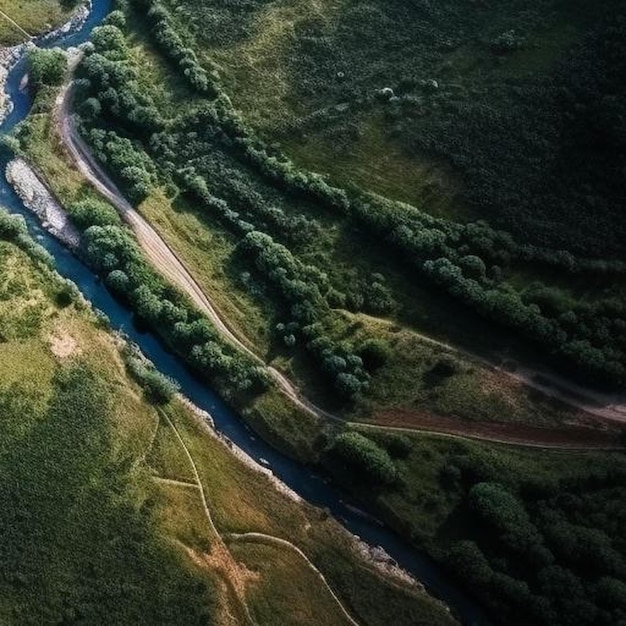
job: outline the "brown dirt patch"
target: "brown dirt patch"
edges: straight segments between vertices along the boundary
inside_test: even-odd
[[[76,340],[70,334],[62,332],[57,332],[49,336],[48,340],[50,348],[54,355],[60,359],[66,359],[72,356],[81,354],[82,352]]]
[[[377,425],[453,435],[496,442],[511,443],[523,445],[580,449],[581,448],[624,448],[623,434],[625,430],[597,422],[593,424],[564,425],[558,428],[546,428],[514,423],[498,423],[463,420],[452,417],[435,415],[424,412],[398,409],[377,413],[371,421]]]

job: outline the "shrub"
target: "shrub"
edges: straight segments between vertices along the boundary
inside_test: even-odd
[[[121,225],[121,220],[115,209],[109,205],[99,200],[91,199],[87,199],[69,206],[68,211],[72,220],[81,231],[85,230],[91,226],[108,226],[110,225],[117,226]]]
[[[31,83],[37,90],[43,86],[48,86],[59,85],[62,81],[65,75],[67,68],[67,57],[63,51],[56,49],[49,50],[34,48],[28,52],[29,75]]]
[[[367,370],[374,371],[383,366],[387,361],[390,355],[390,349],[387,343],[379,339],[368,339],[362,344],[358,350],[358,353],[362,359]]]
[[[135,350],[131,349],[125,356],[125,363],[130,373],[146,392],[147,397],[157,404],[165,404],[171,400],[178,391],[179,387],[175,381],[156,370],[152,364],[137,353]]]
[[[371,481],[379,485],[391,485],[397,480],[397,470],[388,453],[374,442],[359,433],[351,431],[343,433],[336,437],[330,449],[332,456],[341,463],[345,464],[350,469],[358,473],[356,478],[365,483]]]

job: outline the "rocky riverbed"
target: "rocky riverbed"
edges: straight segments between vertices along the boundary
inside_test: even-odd
[[[71,248],[76,248],[80,242],[80,236],[77,230],[72,224],[67,214],[29,164],[24,159],[18,158],[11,161],[6,167],[6,177],[26,207],[35,213],[40,220],[44,228]]]

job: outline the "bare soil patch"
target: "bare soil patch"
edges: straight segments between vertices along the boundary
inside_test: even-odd
[[[82,351],[78,345],[77,341],[69,334],[65,332],[56,332],[48,337],[50,348],[54,355],[60,359],[66,359],[82,353]]]
[[[425,412],[398,409],[377,413],[370,422],[380,426],[407,429],[452,435],[489,441],[524,445],[529,446],[567,448],[577,449],[582,448],[624,448],[624,430],[616,426],[583,420],[557,428],[553,427],[546,428],[514,423],[499,423],[461,420],[453,417],[436,415]]]

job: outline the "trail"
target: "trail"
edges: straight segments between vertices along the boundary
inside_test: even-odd
[[[298,406],[315,417],[328,419],[345,423],[342,419],[323,410],[301,395],[298,389],[280,372],[276,368],[269,366],[237,337],[224,322],[195,280],[177,256],[148,222],[131,205],[95,159],[76,129],[70,110],[72,93],[71,84],[67,83],[62,89],[57,99],[55,117],[60,136],[69,154],[81,173],[99,193],[107,199],[117,210],[136,235],[138,241],[151,262],[161,274],[187,294],[193,302],[210,320],[225,339],[266,369],[280,390]],[[76,65],[79,58],[72,63]]]
[[[451,353],[470,358],[474,361],[514,380],[551,398],[558,400],[571,407],[607,421],[626,424],[626,397],[622,395],[604,393],[581,385],[566,379],[552,372],[522,366],[517,362],[508,367],[482,356],[469,352],[451,344],[434,338],[411,329],[411,333],[425,343],[442,348]],[[350,314],[355,317],[368,318],[378,323],[385,323],[386,320],[365,314]]]
[[[360,626],[349,613],[344,606],[340,599],[335,593],[328,583],[325,577],[301,549],[292,543],[284,539],[262,533],[254,532],[242,533],[244,534],[232,533],[225,535],[225,538],[235,541],[247,541],[263,543],[267,545],[273,545],[286,548],[294,552],[304,560],[307,565],[319,578],[329,593],[336,602],[345,618],[354,626]]]
[[[62,142],[77,168],[90,184],[115,207],[134,232],[140,245],[157,270],[190,297],[193,302],[211,321],[225,339],[266,369],[280,391],[297,406],[313,416],[346,425],[352,423],[322,409],[301,394],[297,387],[282,373],[274,367],[267,364],[232,332],[181,260],[154,229],[125,198],[119,189],[96,160],[87,145],[78,132],[71,112],[72,84],[68,79],[62,88],[57,98],[55,109],[55,122]],[[465,352],[450,344],[419,333],[414,333],[423,341],[457,354],[463,354],[527,386],[583,412],[613,422],[626,423],[626,406],[623,399],[593,391],[565,380],[555,375],[528,368],[519,367],[513,372],[482,357]],[[78,54],[70,66],[71,73],[80,60]],[[521,440],[518,445],[526,445]],[[533,441],[527,445],[536,445]]]
[[[163,484],[167,484],[180,487],[188,488],[199,489],[199,486],[194,482],[190,482],[158,476],[155,476],[154,479],[156,481]]]
[[[8,15],[4,12],[5,11],[0,10],[0,16],[3,17],[14,26],[30,40],[33,37]]]
[[[211,530],[218,542],[217,551],[219,559],[220,552],[225,562],[226,560],[226,569],[236,571],[238,567],[223,539],[216,527],[211,514],[202,482],[194,460],[188,448],[174,424],[163,410],[159,410],[159,414],[173,431],[179,443],[187,458],[193,474],[194,475],[195,485],[199,491],[206,518]],[[229,576],[227,571],[224,575],[225,583],[231,588],[231,592],[238,602],[249,624],[256,625],[249,611],[245,598],[244,592],[234,581],[234,577]],[[173,481],[169,480],[168,482],[180,486],[189,487],[189,483],[180,483],[180,481]]]
[[[252,532],[243,534],[227,534],[226,537],[233,540],[246,539],[261,541],[265,543],[286,548],[298,554],[320,579],[339,607],[342,613],[353,626],[360,626],[351,616],[322,574],[302,550],[288,540],[261,533]],[[208,504],[204,488],[193,457],[178,430],[165,412],[160,410],[159,413],[173,431],[189,462],[194,476],[195,484],[169,479],[161,479],[171,484],[186,487],[194,486],[199,489],[204,510],[211,529],[233,561],[223,536],[218,531],[213,520]],[[254,623],[244,599],[240,600],[250,622]]]
[[[561,441],[549,441],[547,437],[543,439],[536,437],[517,438],[513,435],[501,434],[495,435],[477,433],[470,430],[471,424],[466,428],[449,428],[438,425],[434,427],[381,425],[373,423],[361,422],[355,422],[351,424],[358,430],[383,430],[387,432],[395,432],[403,434],[410,434],[423,433],[449,439],[472,440],[516,447],[530,448],[549,451],[574,452],[621,452],[626,450],[626,444],[595,442],[582,442],[578,440],[567,441],[567,436],[561,436]]]

